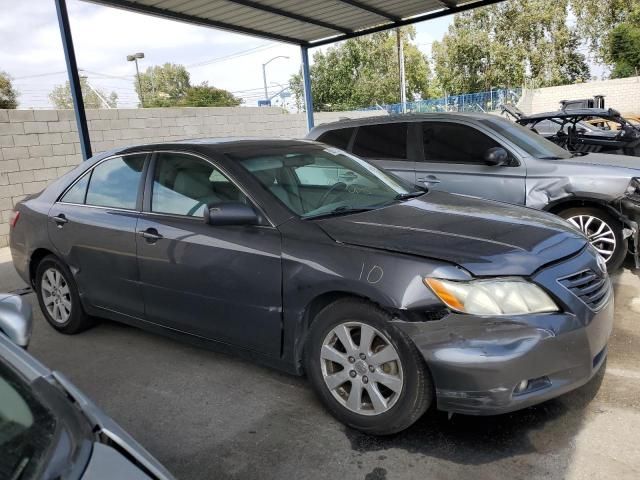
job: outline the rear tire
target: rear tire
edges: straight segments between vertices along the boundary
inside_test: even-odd
[[[36,293],[41,310],[48,323],[59,332],[70,335],[79,333],[93,326],[95,322],[84,312],[73,276],[67,266],[52,254],[43,258],[36,268]]]
[[[328,410],[339,420],[349,426],[369,434],[386,435],[404,430],[421,417],[433,401],[433,389],[430,375],[424,360],[409,337],[390,323],[391,315],[366,301],[355,299],[343,299],[328,305],[314,319],[307,340],[304,359],[306,372],[312,385]]]
[[[578,229],[588,237],[590,242],[603,257],[606,261],[609,274],[618,270],[626,257],[628,245],[622,234],[623,227],[622,223],[603,210],[598,208],[590,207],[579,207],[565,210],[558,213],[559,216],[569,221],[574,227]]]

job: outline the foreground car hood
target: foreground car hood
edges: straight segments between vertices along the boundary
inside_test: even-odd
[[[550,214],[522,207],[463,196],[432,191],[422,197],[387,207],[353,215],[317,220],[318,225],[335,240],[343,243],[416,255],[458,264],[476,276],[513,275],[530,275],[543,265],[573,254],[582,249],[587,243],[586,238],[571,228],[566,222]]]

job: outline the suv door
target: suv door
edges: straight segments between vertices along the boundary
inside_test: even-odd
[[[414,185],[416,177],[415,170],[419,152],[417,146],[415,129],[412,123],[404,122],[395,122],[361,126],[357,129],[353,143],[352,153],[366,159],[381,168],[390,171]]]
[[[165,327],[273,355],[280,355],[282,301],[281,296],[281,239],[279,231],[268,224],[248,226],[213,226],[205,223],[203,214],[208,204],[230,202],[252,202],[234,182],[210,161],[191,154],[160,152],[154,155],[145,187],[144,207],[138,226],[138,262],[147,320]]]
[[[500,147],[508,149],[487,132],[481,131],[474,126],[455,122],[441,121],[419,122],[421,136],[420,143],[423,149],[422,161],[416,162],[416,183],[423,183],[431,189],[469,195],[517,204],[525,204],[525,194],[526,166],[510,152],[510,164],[503,166],[493,166],[485,164],[484,155],[489,148]]]
[[[136,226],[138,219],[138,210],[141,205],[141,191],[147,154],[130,154],[110,158],[100,162],[84,174],[70,187],[52,207],[49,213],[48,231],[50,239],[73,273],[84,300],[97,307],[141,318],[144,310],[141,293],[139,289],[136,256]]]

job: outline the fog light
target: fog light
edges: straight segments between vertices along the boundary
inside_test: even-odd
[[[514,391],[516,394],[524,392],[527,389],[529,382],[528,380],[522,380],[516,387]]]

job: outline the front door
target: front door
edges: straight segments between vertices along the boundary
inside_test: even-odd
[[[473,126],[460,123],[444,121],[421,122],[422,143],[424,152],[422,161],[416,163],[416,182],[425,185],[431,189],[474,196],[516,204],[525,204],[525,194],[526,166],[510,154],[510,165],[500,166],[487,165],[484,160],[484,154],[490,148],[503,147],[497,140]]]
[[[48,232],[52,242],[73,273],[79,289],[84,299],[94,306],[136,317],[143,317],[143,302],[138,283],[138,272],[136,258],[136,227],[138,220],[139,191],[141,185],[146,154],[131,154],[105,160],[83,175],[52,207],[49,213]]]
[[[282,302],[281,297],[281,244],[279,230],[269,225],[241,226],[213,226],[204,222],[203,214],[208,204],[250,201],[234,183],[210,162],[199,157],[180,153],[158,153],[155,157],[145,193],[145,207],[137,226],[138,261],[147,320],[165,327],[276,356],[280,354]]]

